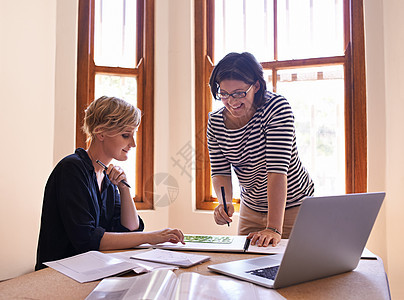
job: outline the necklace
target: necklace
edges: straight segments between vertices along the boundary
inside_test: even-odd
[[[97,163],[96,165],[96,161],[93,157],[89,150],[87,150],[87,153],[91,161],[94,168],[94,170],[97,174],[96,170],[100,167],[99,166]],[[102,173],[101,171],[100,173]]]
[[[101,167],[97,164],[96,164],[94,159],[89,150],[87,150],[87,153],[92,162],[92,164],[94,168],[94,172],[96,176],[98,188],[101,193],[101,188],[104,177],[103,167],[97,173],[97,168]]]

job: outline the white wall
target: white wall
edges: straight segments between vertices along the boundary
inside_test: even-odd
[[[0,233],[1,248],[0,259],[0,280],[15,276],[32,270],[35,261],[37,238],[44,183],[53,165],[53,147],[54,121],[56,19],[56,2],[51,0],[24,1],[5,1],[0,3],[0,82],[2,114],[0,119],[1,133],[0,158],[2,156],[0,188]]]
[[[372,192],[381,191],[386,191],[386,111],[385,90],[384,49],[383,20],[381,12],[383,11],[382,4],[382,0],[366,1],[364,9],[365,19],[365,36],[366,58],[367,99],[368,135],[368,191]],[[386,265],[387,261],[386,214],[386,204],[389,200],[389,192],[377,219],[368,243],[367,247],[383,258]]]
[[[404,76],[403,72],[404,66],[404,61],[403,57],[404,49],[404,37],[402,15],[404,8],[404,2],[396,0],[391,0],[387,1],[382,1],[383,5],[383,10],[378,12],[377,16],[383,17],[384,51],[384,53],[380,53],[380,57],[374,57],[372,61],[376,61],[384,56],[384,71],[385,75],[384,82],[385,87],[386,147],[386,189],[388,196],[386,207],[386,229],[385,234],[387,241],[387,265],[389,277],[392,289],[392,299],[404,299],[404,287],[402,283],[402,278],[404,267],[404,258],[402,254],[404,243],[402,238],[404,226],[403,218],[404,202],[403,190],[404,176],[403,170],[404,166],[404,158],[403,154],[404,144],[403,124],[404,106],[404,93],[403,88]],[[373,82],[374,85],[383,84],[383,82]]]
[[[76,47],[77,0],[39,0],[35,1],[21,0],[17,2],[0,0],[0,83],[3,114],[0,120],[3,129],[0,153],[3,158],[0,204],[3,208],[0,213],[0,238],[2,246],[0,256],[0,280],[18,275],[32,270],[34,264],[43,190],[48,175],[58,160],[74,150],[75,123]],[[403,63],[404,41],[399,12],[404,10],[404,4],[397,0],[365,0],[365,9],[368,115],[368,157],[369,191],[386,190],[387,198],[367,246],[383,258],[389,277],[393,298],[404,298],[404,288],[400,283],[404,263],[401,254],[403,221],[401,216],[404,206],[401,194],[404,162],[401,153],[404,145],[401,122],[404,109],[403,93],[401,88]],[[155,144],[155,173],[166,173],[172,175],[179,184],[179,195],[170,206],[158,207],[153,211],[141,211],[148,231],[168,226],[177,227],[188,233],[211,233],[236,234],[236,226],[215,226],[211,213],[194,210],[194,172],[191,179],[172,161],[179,158],[178,152],[189,143],[193,144],[194,85],[193,48],[193,2],[188,0],[155,0],[156,5]]]
[[[161,61],[168,62],[169,77],[156,71],[156,82],[168,82],[168,96],[161,99],[156,98],[156,107],[168,102],[168,110],[164,111],[163,115],[156,115],[156,119],[168,118],[169,133],[168,144],[157,149],[167,149],[167,152],[160,151],[159,155],[164,155],[169,162],[168,173],[174,177],[180,186],[179,195],[169,208],[169,226],[183,229],[186,233],[237,234],[237,226],[218,226],[214,223],[212,213],[195,210],[195,192],[194,188],[195,182],[195,169],[189,166],[183,170],[187,162],[185,158],[180,155],[181,151],[189,145],[194,149],[194,77],[193,7],[192,1],[186,0],[156,0],[157,9],[161,8],[161,13],[166,15],[167,23],[161,24],[157,15],[156,41],[168,39],[168,51],[162,51],[156,46],[156,58],[161,57]],[[173,160],[178,160],[180,165],[174,165]],[[156,135],[161,136],[157,126]],[[154,143],[159,144],[159,137]]]
[[[170,206],[156,207],[155,211],[142,212],[142,216],[146,219],[148,229],[157,229],[167,225],[172,228],[180,228],[187,233],[218,233],[237,234],[236,226],[227,227],[215,225],[212,214],[195,210],[194,193],[195,174],[193,168],[187,166],[184,172],[183,168],[187,161],[178,153],[185,147],[189,145],[193,148],[194,130],[194,97],[193,88],[194,84],[193,63],[193,10],[192,1],[186,0],[156,0],[156,22],[155,35],[156,47],[155,58],[156,62],[155,83],[156,87],[155,94],[155,173],[166,173],[173,177],[179,187],[178,195]],[[181,167],[174,165],[173,160],[179,160]],[[160,219],[165,216],[165,223]]]
[[[169,117],[168,113],[170,105],[169,99],[167,95],[169,88],[168,80],[169,76],[169,63],[167,57],[169,49],[168,15],[166,11],[168,10],[168,1],[156,1],[155,8],[155,50],[155,117],[155,133],[154,141],[155,153],[159,153],[162,155],[155,155],[154,160],[154,174],[164,173],[168,175],[170,163],[167,149],[170,143],[170,134]],[[143,211],[140,213],[145,222],[145,231],[156,230],[167,227],[169,222],[168,206],[158,206],[153,210]],[[160,189],[155,191],[157,193],[165,193]]]
[[[400,29],[403,25],[401,14],[404,8],[404,2],[395,0],[365,0],[366,51],[368,116],[368,147],[369,191],[385,190],[387,194],[383,208],[371,236],[368,247],[382,257],[388,274],[393,299],[404,299],[404,287],[402,283],[402,278],[404,266],[404,259],[402,255],[404,222],[402,216],[404,207],[402,187],[404,182],[404,176],[402,170],[404,166],[404,159],[402,154],[404,145],[403,135],[404,95],[402,87],[404,62],[403,58],[404,46],[404,32]]]
[[[56,36],[55,81],[55,90],[54,127],[53,162],[54,165],[64,157],[70,154],[75,150],[76,114],[76,83],[77,65],[76,61],[77,45],[77,35],[78,29],[77,22],[78,0],[58,0],[56,8]]]

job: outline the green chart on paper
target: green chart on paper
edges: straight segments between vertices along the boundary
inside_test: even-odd
[[[186,235],[184,236],[184,240],[185,242],[206,243],[227,244],[231,244],[233,240],[233,238],[228,236],[221,236],[201,235]]]

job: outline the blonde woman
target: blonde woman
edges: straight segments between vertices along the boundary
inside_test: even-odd
[[[131,248],[144,243],[156,244],[166,242],[183,243],[183,233],[177,229],[166,229],[150,232],[143,232],[144,225],[142,220],[138,214],[128,187],[125,183],[127,178],[125,173],[120,167],[110,164],[112,159],[123,161],[127,160],[129,151],[136,146],[135,135],[140,122],[141,116],[140,110],[121,99],[103,96],[91,103],[85,112],[84,124],[83,129],[87,136],[89,146],[87,150],[79,148],[72,154],[66,157],[59,162],[51,174],[45,187],[40,232],[38,244],[36,270],[44,268],[43,262],[64,258],[91,250],[107,250]],[[96,160],[100,161],[109,167],[105,170]]]

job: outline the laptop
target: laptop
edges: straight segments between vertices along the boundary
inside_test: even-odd
[[[350,271],[356,268],[358,264],[376,218],[385,196],[384,192],[377,193],[366,193],[319,197],[308,197],[304,199],[294,225],[284,254],[278,254],[217,264],[208,266],[209,270],[271,288],[279,288]]]

